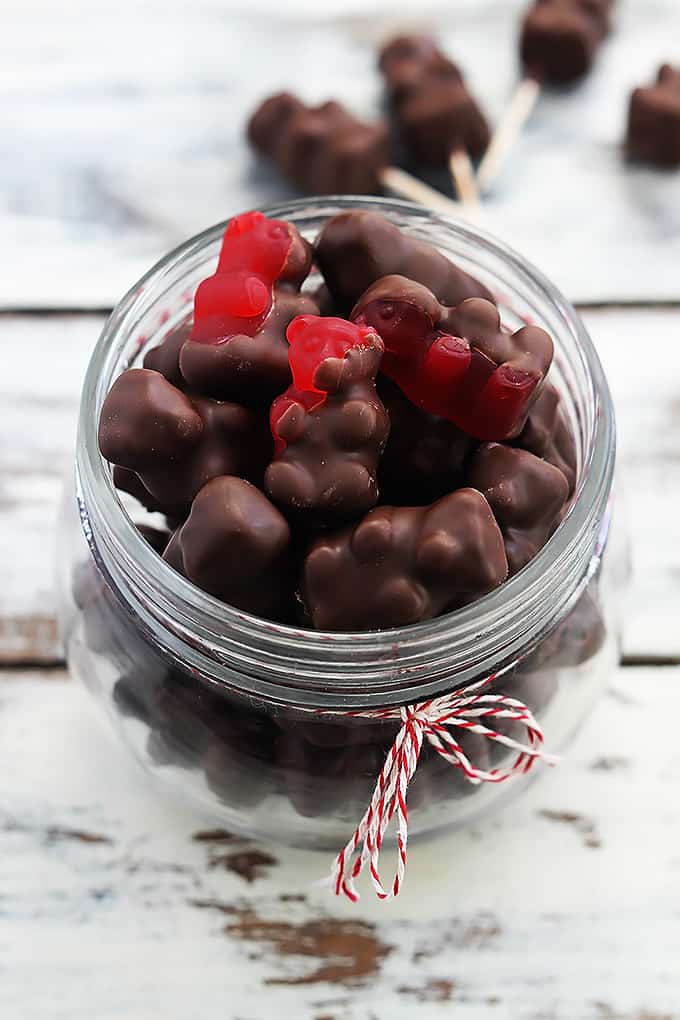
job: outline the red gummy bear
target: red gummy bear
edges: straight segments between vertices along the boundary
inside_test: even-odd
[[[389,418],[376,392],[374,382],[383,350],[382,341],[375,331],[333,317],[301,316],[292,322],[287,332],[290,345],[289,358],[294,384],[272,404],[270,423],[275,442],[275,456],[266,473],[265,486],[270,497],[283,506],[328,517],[327,523],[348,518],[373,506],[378,499],[377,466],[389,432]]]
[[[200,284],[195,295],[193,328],[186,342],[171,345],[166,358],[164,351],[169,341],[147,356],[145,366],[158,367],[150,361],[162,354],[164,362],[176,367],[176,374],[194,392],[251,405],[267,404],[290,383],[285,328],[296,315],[317,312],[316,302],[298,292],[311,267],[311,248],[293,225],[283,221],[269,220],[258,212],[248,212],[232,219],[226,229],[216,273]]]
[[[356,305],[352,315],[353,321],[376,328],[387,348],[381,369],[397,383],[410,400],[427,412],[449,420],[473,437],[482,440],[501,440],[515,437],[523,427],[530,409],[540,390],[552,360],[553,346],[549,335],[539,327],[527,326],[512,334],[503,330],[497,308],[490,302],[480,298],[469,298],[453,309],[443,306],[427,288],[403,277],[391,276],[378,281],[369,288]]]
[[[254,336],[261,328],[272,305],[274,283],[284,278],[290,282],[298,282],[301,273],[307,275],[306,255],[302,260],[298,251],[294,253],[297,257],[289,261],[295,242],[290,225],[284,221],[269,220],[259,211],[250,211],[233,218],[226,228],[216,273],[202,282],[196,291],[193,329],[190,340],[211,344],[221,343],[236,335]]]

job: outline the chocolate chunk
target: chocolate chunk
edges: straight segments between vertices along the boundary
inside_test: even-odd
[[[331,101],[309,108],[289,94],[283,93],[265,100],[250,118],[247,135],[253,145],[273,160],[286,178],[307,194],[351,193],[356,194],[375,194],[381,191],[380,172],[389,162],[388,134],[384,123],[369,124],[359,121],[341,104]]]
[[[412,34],[397,36],[388,41],[380,51],[378,65],[383,75],[389,100],[397,106],[411,93],[420,86],[425,78],[441,82],[445,81],[460,84],[464,81],[459,68],[441,52],[431,37],[423,35]]]
[[[304,564],[303,596],[317,630],[347,631],[381,629],[414,624],[470,602],[500,585],[507,575],[507,563],[502,535],[485,498],[474,489],[461,489],[426,508],[380,507],[370,511],[358,526],[319,538],[311,547]]]
[[[575,83],[591,69],[600,46],[609,31],[609,13],[612,5],[606,0],[540,0],[529,9],[522,26],[520,45],[521,58],[527,73],[540,81],[558,85]]]
[[[288,331],[294,385],[272,405],[271,423],[276,445],[274,459],[265,474],[265,488],[273,500],[290,511],[303,514],[318,524],[340,523],[355,518],[375,504],[378,498],[377,467],[389,430],[389,419],[375,389],[374,381],[383,351],[382,342],[374,331],[360,328],[340,319],[309,316],[297,320]]]
[[[502,327],[497,306],[481,298],[470,298],[453,308],[442,306],[427,288],[403,277],[391,276],[375,282],[360,299],[352,313],[353,321],[373,327],[381,336],[386,347],[381,370],[396,382],[411,400],[425,411],[447,419],[477,439],[506,439],[517,435],[524,426],[528,412],[539,394],[552,360],[553,345],[548,333],[536,326],[526,326],[512,334]]]
[[[544,545],[560,521],[562,511],[568,498],[568,482],[559,469],[526,451],[494,443],[482,445],[472,459],[466,481],[485,496],[503,533],[510,575],[514,575],[526,565]]]
[[[578,459],[575,438],[567,420],[559,393],[553,385],[545,385],[530,411],[525,427],[516,441],[516,445],[540,457],[561,470],[568,480],[570,497],[575,488]]]
[[[391,425],[387,445],[380,461],[378,476],[381,500],[386,503],[409,505],[426,505],[455,490],[463,484],[464,464],[476,446],[474,440],[450,422],[428,414],[414,405],[395,384],[381,375],[378,381],[378,393],[389,415]]]
[[[631,96],[629,110],[626,149],[629,158],[663,168],[680,168],[680,68],[675,69],[669,65],[662,65],[655,85],[635,89]]]
[[[204,591],[239,609],[268,618],[279,618],[289,616],[292,597],[292,586],[290,555],[290,529],[285,519],[262,492],[244,480],[234,477],[218,477],[207,483],[194,499],[188,519],[174,535],[163,556],[171,565]]]
[[[356,210],[338,214],[329,220],[321,231],[315,246],[315,258],[330,292],[340,308],[349,311],[370,285],[380,278],[391,275],[400,275],[426,286],[443,305],[455,306],[468,297],[482,297],[492,300],[492,295],[487,288],[454,265],[449,259],[431,245],[403,232],[388,220],[377,213]]]
[[[103,405],[100,422],[99,441],[102,455],[111,462],[136,473],[157,508],[173,516],[189,505],[196,494],[209,479],[222,475],[235,474],[260,483],[271,454],[271,440],[265,422],[240,405],[197,397],[190,398],[173,386],[159,373],[144,369],[130,369],[116,380]]]
[[[254,336],[237,335],[220,344],[206,344],[189,340],[182,346],[180,358],[182,374],[191,387],[206,395],[224,399],[234,399],[246,405],[259,404],[270,401],[290,384],[291,376],[288,361],[288,346],[285,336],[286,329],[295,316],[317,314],[318,308],[309,296],[276,288],[272,306],[262,329]]]

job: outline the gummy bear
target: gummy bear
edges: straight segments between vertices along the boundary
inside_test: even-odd
[[[503,440],[517,435],[523,427],[532,403],[537,397],[551,363],[553,351],[552,341],[545,331],[536,326],[526,326],[512,334],[503,330],[496,306],[484,299],[472,298],[453,308],[444,307],[427,288],[403,277],[391,276],[378,281],[361,297],[352,314],[353,321],[373,327],[382,337],[386,351],[382,368],[415,404],[427,412],[447,419],[475,438],[482,440]]]
[[[502,536],[485,496],[471,488],[461,489],[426,507],[378,507],[370,511],[359,524],[318,538],[305,559],[302,594],[316,629],[333,631],[362,631],[411,625],[472,602],[506,580],[508,568]]]
[[[220,477],[210,480],[195,496],[188,519],[173,536],[163,556],[172,566],[205,591],[240,609],[266,617],[280,619],[291,608],[293,587],[290,554],[290,529],[284,517],[263,493],[243,479],[232,477]]]
[[[481,445],[471,462],[467,476],[468,484],[477,489],[485,496],[503,533],[510,574],[514,575],[530,561],[544,545],[559,523],[568,498],[569,486],[564,474],[556,467],[526,451],[495,443]]]
[[[268,402],[290,383],[285,330],[290,321],[299,314],[313,314],[318,310],[314,300],[297,292],[311,267],[311,248],[291,223],[266,218],[261,212],[253,211],[233,218],[226,227],[216,272],[200,284],[195,295],[193,325],[188,337],[177,331],[145,356],[144,366],[160,371],[176,386],[206,395],[256,406]]]
[[[293,386],[273,403],[269,417],[275,442],[275,457],[265,474],[265,487],[271,498],[282,506],[310,514],[323,523],[349,519],[374,505],[378,498],[377,473],[378,462],[389,433],[389,418],[375,390],[375,378],[383,351],[382,341],[374,331],[333,317],[302,316],[293,321],[288,329]]]
[[[171,516],[184,515],[196,494],[209,479],[222,475],[237,474],[261,484],[264,468],[271,456],[271,439],[264,422],[251,411],[237,404],[187,396],[171,384],[160,373],[145,369],[130,369],[118,377],[105,400],[100,417],[99,444],[102,455],[110,462],[136,474],[155,507]]]

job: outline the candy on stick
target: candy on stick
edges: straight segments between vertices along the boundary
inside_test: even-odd
[[[342,631],[367,630],[414,624],[473,601],[501,584],[507,577],[507,562],[502,536],[486,499],[474,489],[461,489],[426,507],[379,507],[371,510],[357,526],[323,536],[312,545],[304,563],[303,596],[316,629]]]
[[[574,84],[584,77],[592,67],[599,49],[610,30],[614,0],[534,0],[523,21],[520,38],[520,53],[524,76],[495,132],[479,167],[477,178],[480,190],[483,194],[491,186],[522,128],[533,110],[543,85],[565,86]]]
[[[389,103],[402,140],[416,162],[426,165],[447,165],[461,203],[469,208],[477,204],[478,200],[476,181],[471,159],[481,156],[488,145],[490,134],[487,121],[466,86],[459,68],[440,51],[431,38],[419,35],[400,35],[387,42],[379,54],[379,67],[384,77]]]
[[[433,246],[401,230],[386,218],[373,212],[355,210],[338,214],[326,222],[316,242],[314,256],[332,297],[343,312],[349,313],[356,302],[370,285],[384,276],[399,275],[425,285],[442,304],[452,306],[469,297],[482,297],[492,300],[492,294],[483,284],[460,269]]]
[[[292,94],[284,92],[274,95],[263,101],[250,118],[247,129],[248,139],[257,150],[270,158],[286,178],[306,194],[379,194],[384,189],[447,214],[456,214],[461,210],[458,204],[400,169],[389,165],[389,144],[387,126],[382,122],[371,124],[360,121],[340,103],[329,101],[315,107],[308,106]]]
[[[680,167],[680,69],[666,64],[660,68],[655,85],[634,89],[630,100],[626,141],[625,146],[627,154],[631,159],[661,168],[672,169]]]
[[[537,326],[526,326],[511,334],[502,327],[498,310],[494,304],[483,299],[471,298],[452,308],[442,305],[426,287],[403,277],[391,276],[377,281],[362,296],[352,313],[352,321],[375,328],[386,346],[381,368],[419,408],[452,422],[471,436],[481,440],[501,440],[516,437],[524,426],[530,409],[539,394],[552,360],[553,344],[547,333]]]
[[[360,515],[376,503],[378,498],[377,468],[389,431],[389,418],[375,390],[375,380],[383,350],[382,342],[373,330],[360,327],[341,319],[304,316],[293,321],[288,329],[293,385],[272,404],[270,418],[275,444],[275,458],[266,471],[265,486],[270,497],[281,506],[321,524],[338,523]]]

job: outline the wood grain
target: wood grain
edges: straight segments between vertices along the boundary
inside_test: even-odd
[[[406,887],[396,903],[377,904],[366,887],[358,907],[336,902],[313,882],[328,870],[328,855],[252,846],[214,828],[209,819],[164,796],[125,755],[83,690],[58,678],[48,686],[37,676],[6,677],[0,688],[0,1001],[6,1020],[86,1020],[125,1016],[127,1020],[207,1020],[218,1012],[231,1020],[271,1020],[274,1007],[298,1017],[368,1020],[460,1017],[464,1020],[678,1020],[680,971],[677,967],[680,821],[676,792],[680,763],[674,723],[680,709],[680,669],[622,669],[559,767],[550,771],[505,812],[466,830],[410,847]],[[265,855],[267,861],[251,884],[227,863],[234,852]]]
[[[0,552],[5,581],[0,592],[0,662],[54,662],[61,658],[54,621],[53,568],[56,514],[63,481],[71,467],[79,390],[89,354],[103,322],[102,316],[5,316],[0,316],[0,355],[4,366],[0,386],[5,425],[0,440]],[[680,545],[676,512],[680,501],[680,399],[676,385],[680,372],[680,348],[677,343],[680,310],[624,309],[586,311],[585,316],[608,372],[617,408],[620,439],[620,483],[632,542],[634,573],[624,636],[625,653],[632,658],[680,659],[680,632],[676,626],[680,595]]]

